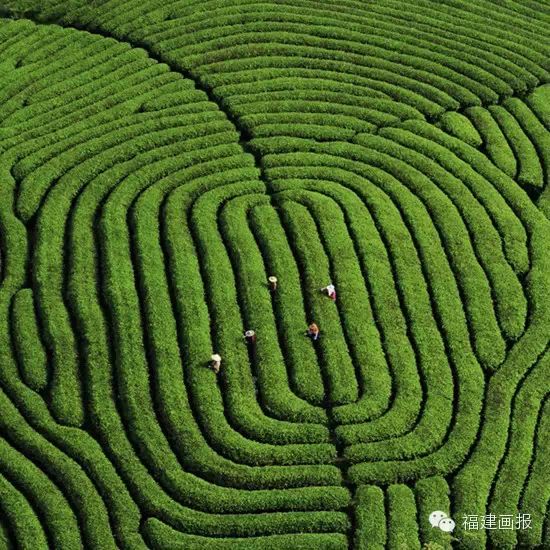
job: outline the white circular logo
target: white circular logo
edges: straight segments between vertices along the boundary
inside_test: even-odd
[[[455,521],[448,517],[440,520],[438,524],[438,526],[441,530],[445,532],[450,533],[454,530],[455,526]]]
[[[456,525],[453,519],[449,517],[445,512],[441,511],[433,511],[429,517],[429,521],[432,526],[432,528],[437,527],[443,531],[449,533],[453,531]]]
[[[439,522],[443,519],[447,517],[446,513],[442,511],[433,511],[430,515],[429,517],[429,521],[432,526],[432,528],[434,527],[438,527]]]

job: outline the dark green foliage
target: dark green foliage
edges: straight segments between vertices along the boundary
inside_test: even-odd
[[[47,358],[40,339],[31,289],[20,290],[15,296],[12,311],[12,324],[14,335],[14,342],[17,352],[23,380],[35,391],[40,391],[44,389],[47,383]]]

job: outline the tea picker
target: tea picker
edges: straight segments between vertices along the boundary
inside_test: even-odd
[[[330,284],[319,290],[326,293],[328,297],[332,299],[334,301],[336,301],[336,292],[335,287],[331,282]]]
[[[254,330],[246,330],[244,334],[244,338],[247,344],[250,345],[254,345],[256,342],[256,334]]]
[[[270,291],[273,292],[277,290],[277,285],[278,281],[277,277],[273,276],[269,276],[271,277],[268,277],[269,287]]]
[[[221,364],[221,356],[218,354],[213,354],[211,357],[210,366],[215,373],[218,374],[220,370]]]
[[[308,327],[306,334],[310,338],[315,341],[319,339],[320,335],[320,331],[318,325],[315,323],[311,323]]]

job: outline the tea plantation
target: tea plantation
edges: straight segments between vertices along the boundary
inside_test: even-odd
[[[550,548],[550,2],[535,0],[0,0],[0,550],[222,550],[511,549]],[[442,511],[455,522],[454,530],[429,522],[433,511]],[[319,340],[305,337],[309,323],[319,325]],[[219,373],[208,366],[212,353],[221,355]],[[319,290],[333,282],[336,301]],[[256,332],[255,344],[242,338],[249,328]],[[269,276],[277,276],[277,289],[269,289]]]

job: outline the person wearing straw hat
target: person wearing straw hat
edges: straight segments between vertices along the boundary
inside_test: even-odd
[[[256,342],[256,334],[254,330],[246,330],[244,334],[244,338],[247,344],[250,345],[254,345]]]
[[[269,278],[268,276],[269,288],[271,292],[273,292],[277,290],[277,286],[278,280],[276,276],[270,276]]]
[[[315,323],[311,323],[308,327],[306,334],[310,338],[315,341],[319,339],[320,335],[320,331],[318,325]]]
[[[328,297],[332,299],[334,301],[336,301],[336,293],[335,286],[331,283],[325,287],[321,289],[321,291],[326,293]]]
[[[221,356],[218,354],[213,354],[211,357],[210,366],[215,373],[218,374],[220,370],[221,364]]]

